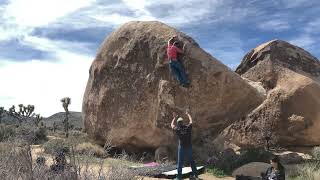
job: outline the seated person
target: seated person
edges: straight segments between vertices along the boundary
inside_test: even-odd
[[[267,169],[266,173],[262,173],[262,179],[265,180],[285,180],[285,170],[283,166],[280,162],[279,158],[276,156],[270,160],[271,166],[271,167]]]
[[[275,156],[270,160],[271,166],[271,167],[267,169],[268,170],[264,173],[261,173],[261,177],[254,177],[250,176],[238,175],[236,176],[236,180],[285,180],[285,172],[284,168],[280,162],[279,158],[276,156]]]

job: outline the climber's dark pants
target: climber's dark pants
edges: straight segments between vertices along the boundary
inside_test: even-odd
[[[196,166],[192,156],[192,146],[186,147],[181,146],[183,145],[179,145],[178,150],[178,157],[177,170],[178,174],[177,175],[177,179],[181,180],[180,179],[182,178],[182,169],[185,155],[187,155],[188,160],[189,160],[192,171],[193,176],[197,177],[198,176]]]
[[[182,86],[183,84],[184,86],[189,84],[189,82],[187,78],[187,76],[185,72],[183,67],[179,61],[175,60],[170,60],[170,63],[169,63],[171,71]]]

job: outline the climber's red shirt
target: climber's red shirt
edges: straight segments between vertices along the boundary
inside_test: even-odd
[[[176,46],[172,45],[168,45],[167,50],[167,55],[169,60],[176,60],[177,58],[178,49],[177,51],[178,48]]]

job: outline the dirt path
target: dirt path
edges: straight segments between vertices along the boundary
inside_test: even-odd
[[[44,149],[43,149],[42,145],[33,145],[31,146],[32,150],[32,158],[34,162],[38,157],[42,156],[40,157],[45,157],[46,159],[46,165],[49,166],[53,164],[53,160],[51,156],[44,153]]]

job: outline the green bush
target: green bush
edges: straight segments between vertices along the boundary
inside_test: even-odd
[[[207,173],[213,174],[215,176],[219,178],[222,178],[227,176],[225,172],[223,170],[216,168],[208,168],[207,171]]]
[[[60,151],[63,150],[68,151],[66,152],[70,151],[70,145],[63,139],[53,139],[51,140],[50,140],[43,145],[44,151],[46,153],[54,155]]]
[[[10,138],[10,137],[14,137],[16,133],[15,127],[14,126],[6,125],[0,125],[0,140],[1,142],[6,140]]]

